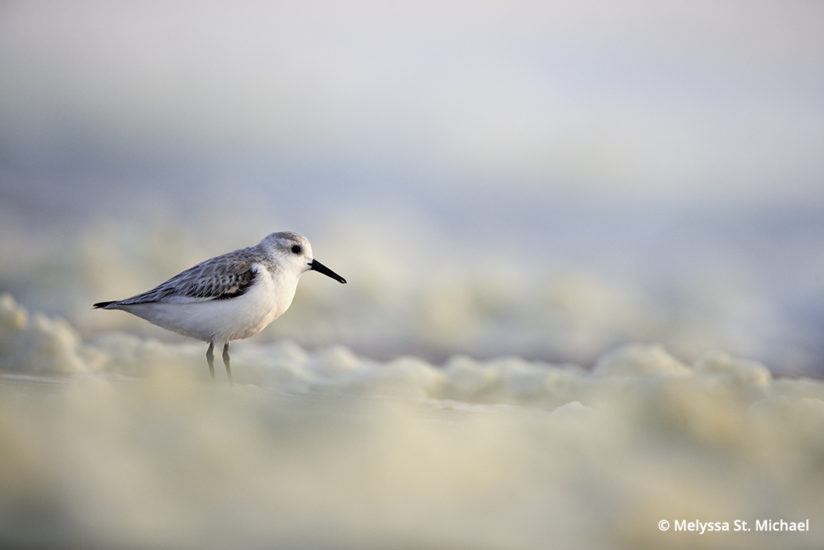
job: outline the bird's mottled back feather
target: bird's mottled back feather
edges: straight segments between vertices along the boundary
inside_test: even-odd
[[[189,302],[228,299],[243,295],[254,283],[259,264],[267,264],[266,260],[256,246],[238,250],[212,258],[182,272],[148,291],[117,302],[118,306],[151,303]]]

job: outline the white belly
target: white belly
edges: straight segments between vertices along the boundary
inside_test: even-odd
[[[206,341],[224,342],[254,336],[285,312],[291,304],[297,286],[297,278],[287,279],[280,276],[276,282],[269,271],[261,267],[257,273],[255,282],[243,295],[229,299],[182,303],[161,303],[139,304],[122,307],[127,311],[149,321],[154,324],[181,334]]]

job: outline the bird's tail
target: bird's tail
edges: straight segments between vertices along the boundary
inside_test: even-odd
[[[107,308],[112,304],[116,303],[118,301],[103,301],[105,302],[100,302],[93,304],[93,308]]]

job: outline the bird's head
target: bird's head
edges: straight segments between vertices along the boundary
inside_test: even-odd
[[[277,232],[267,236],[261,241],[260,245],[273,260],[284,269],[299,274],[309,270],[314,270],[324,274],[343,284],[347,283],[345,279],[318,261],[314,259],[311,245],[306,237],[293,232]]]

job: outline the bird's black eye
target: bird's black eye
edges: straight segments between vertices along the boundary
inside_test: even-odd
[[[291,251],[295,254],[300,254],[302,251],[302,249],[300,245],[294,245],[291,247]]]

